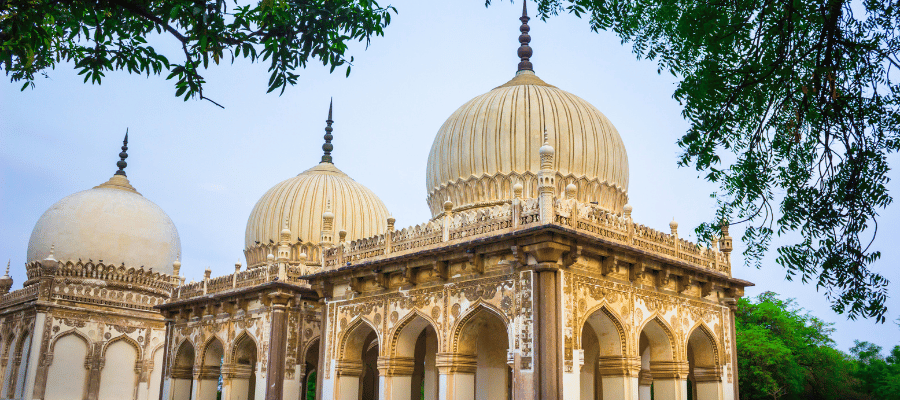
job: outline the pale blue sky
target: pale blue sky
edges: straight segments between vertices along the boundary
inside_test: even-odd
[[[447,117],[464,102],[506,82],[516,72],[520,3],[499,2],[486,10],[480,0],[464,2],[428,2],[400,0],[393,3],[399,11],[383,37],[376,38],[367,50],[361,44],[351,47],[356,60],[350,78],[315,64],[300,72],[299,82],[282,96],[266,94],[267,66],[238,62],[206,71],[206,94],[226,107],[225,111],[207,102],[175,99],[172,81],[110,72],[101,87],[86,84],[67,63],[38,80],[36,89],[19,92],[20,82],[0,85],[0,259],[11,259],[15,288],[21,288],[28,240],[34,223],[47,208],[66,195],[101,184],[113,174],[125,127],[130,129],[128,178],[143,195],[161,206],[175,222],[182,240],[182,273],[189,279],[200,279],[208,266],[215,275],[230,273],[236,260],[241,262],[246,220],[255,202],[269,187],[314,165],[319,160],[328,99],[334,96],[335,164],[381,197],[401,227],[425,222],[430,216],[425,201],[425,172],[427,156],[435,133]],[[665,231],[673,217],[680,223],[680,234],[693,239],[692,228],[709,218],[716,203],[708,196],[715,188],[691,170],[675,166],[679,149],[674,143],[688,127],[671,95],[675,88],[672,75],[658,75],[654,61],[640,61],[612,33],[590,33],[587,21],[564,15],[546,23],[532,19],[533,64],[539,77],[592,103],[614,123],[623,138],[631,164],[629,196],[637,222]],[[888,348],[898,344],[899,329],[894,323],[900,307],[895,295],[889,301],[888,324],[877,324],[870,320],[851,321],[832,312],[822,293],[813,286],[784,281],[784,270],[770,260],[761,270],[745,267],[739,254],[744,246],[736,240],[733,276],[757,283],[746,292],[750,297],[768,289],[792,298],[824,320],[836,323],[835,340],[846,351],[855,339],[869,340]],[[886,253],[872,268],[892,279],[892,295],[900,289],[900,250],[890,247],[900,235],[900,205],[883,212],[875,246]],[[162,36],[154,42],[177,58],[174,40]],[[897,173],[892,171],[891,193],[900,195]]]

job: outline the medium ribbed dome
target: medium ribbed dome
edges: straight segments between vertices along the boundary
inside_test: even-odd
[[[525,197],[537,197],[537,174],[540,169],[539,149],[543,143],[544,128],[555,151],[554,168],[557,172],[558,193],[573,182],[578,186],[576,198],[583,202],[596,202],[609,211],[620,213],[627,201],[628,173],[627,153],[617,130],[603,114],[583,99],[546,83],[528,70],[520,72],[509,82],[469,101],[452,114],[438,131],[429,155],[426,177],[429,207],[435,216],[443,211],[442,204],[449,198],[458,210],[496,204],[513,198],[513,184],[523,183]]]
[[[28,262],[39,261],[49,256],[53,246],[54,258],[61,261],[91,260],[109,265],[118,265],[124,263],[126,267],[152,269],[156,272],[172,274],[174,261],[179,257],[181,251],[179,235],[173,222],[161,208],[145,198],[134,189],[124,175],[114,175],[109,181],[94,188],[70,195],[57,202],[42,215],[34,227],[29,243],[27,257]]]
[[[315,246],[321,240],[322,216],[326,209],[326,201],[331,199],[331,211],[334,215],[333,235],[336,241],[340,230],[347,231],[347,241],[368,237],[383,233],[387,228],[388,211],[383,202],[369,189],[355,181],[329,162],[322,162],[314,167],[276,185],[266,192],[254,207],[248,220],[245,238],[245,253],[249,267],[264,263],[267,255],[279,243],[286,217],[291,234],[292,259],[296,260],[298,251],[306,252],[313,264],[318,263]],[[305,244],[299,247],[297,237]]]

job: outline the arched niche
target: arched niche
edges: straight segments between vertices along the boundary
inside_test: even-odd
[[[46,399],[70,400],[81,400],[85,398],[87,371],[85,365],[89,349],[89,340],[76,332],[72,331],[60,335],[51,343],[50,350],[52,356],[51,363],[48,369],[44,394]]]
[[[138,379],[137,362],[140,358],[140,346],[129,337],[123,335],[108,342],[104,347],[102,356],[104,360],[103,367],[101,371],[98,400],[118,400],[135,398],[137,391],[137,383]]]
[[[159,398],[159,394],[162,377],[162,372],[164,360],[164,345],[160,345],[150,352],[151,356],[152,368],[150,372],[148,392],[148,399],[154,400]]]

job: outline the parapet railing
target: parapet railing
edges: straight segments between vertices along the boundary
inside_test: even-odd
[[[308,281],[299,278],[310,273],[318,272],[319,267],[304,264],[294,265],[284,262],[273,262],[266,265],[239,271],[231,274],[215,277],[211,277],[211,271],[207,270],[205,277],[202,281],[188,283],[174,288],[171,300],[181,300],[243,288],[255,286],[268,282],[279,281],[301,286],[309,286]]]
[[[730,275],[730,259],[728,254],[718,249],[718,242],[714,241],[712,247],[705,247],[678,237],[677,230],[673,228],[670,234],[633,222],[629,212],[619,215],[605,210],[594,204],[579,202],[573,198],[560,198],[552,197],[546,201],[530,198],[518,198],[501,205],[457,212],[446,211],[432,221],[398,230],[389,225],[385,234],[337,244],[323,250],[323,268],[327,270],[350,264],[391,256],[410,254],[447,245],[543,225],[552,225],[565,227],[596,238],[643,250],[661,258],[685,263],[696,267]]]
[[[31,285],[8,293],[3,294],[0,298],[0,308],[6,308],[21,303],[37,299],[39,286],[35,285]]]

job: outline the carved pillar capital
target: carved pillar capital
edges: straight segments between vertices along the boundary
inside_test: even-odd
[[[471,355],[456,353],[438,353],[436,356],[436,364],[435,364],[439,371],[439,373],[444,375],[460,373],[467,374],[474,374],[477,369],[477,358],[475,355]]]
[[[414,358],[408,357],[379,357],[377,361],[377,366],[380,376],[408,376],[412,375],[415,366],[415,362]]]

